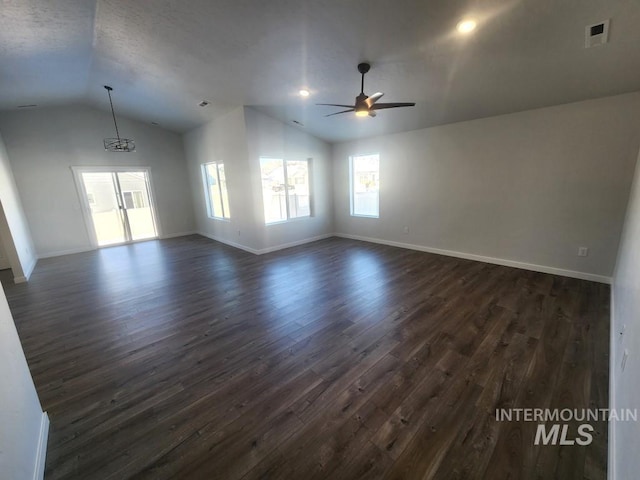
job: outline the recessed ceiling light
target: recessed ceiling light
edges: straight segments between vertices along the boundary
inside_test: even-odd
[[[301,89],[300,91],[299,89],[299,95],[303,97],[308,97],[310,94],[309,90],[305,89]]]
[[[458,23],[456,28],[459,32],[464,34],[472,32],[476,27],[477,25],[476,21],[472,19],[464,19]]]

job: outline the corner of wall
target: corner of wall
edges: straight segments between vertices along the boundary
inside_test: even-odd
[[[3,289],[0,285],[0,374],[3,384],[3,392],[0,396],[0,455],[2,478],[13,479],[43,479],[44,461],[46,454],[48,424],[48,418],[42,409],[6,297]]]
[[[47,412],[43,412],[41,417],[40,430],[38,441],[36,457],[36,461],[33,480],[43,480],[45,472],[46,455],[50,425],[50,421]]]
[[[7,150],[6,150],[2,136],[0,134],[0,240],[2,240],[8,256],[16,281],[27,281],[37,261],[31,234],[16,184]]]
[[[254,195],[251,183],[249,160],[245,107],[240,106],[221,112],[205,124],[190,131],[183,135],[185,155],[189,171],[189,177],[192,193],[192,204],[196,225],[196,231],[201,235],[249,251],[257,251],[258,246],[254,210],[253,212]],[[221,221],[209,218],[205,204],[205,195],[202,180],[201,165],[215,160],[223,162],[225,166],[231,214],[230,221]]]
[[[638,348],[638,338],[640,338],[640,282],[640,257],[637,246],[640,241],[640,151],[637,157],[632,186],[629,196],[622,233],[619,244],[612,282],[610,304],[609,404],[611,409],[618,409],[632,407],[640,403],[640,391],[634,382],[622,382],[622,376],[633,375],[637,375],[640,363],[630,354],[624,373],[621,367],[622,355],[626,348]],[[609,427],[608,463],[609,467],[608,478],[614,480],[618,478],[628,478],[629,472],[636,472],[640,467],[640,462],[635,454],[638,428],[634,429],[626,423],[620,424],[611,420]]]
[[[613,278],[610,293],[610,319],[609,364],[609,409],[616,408],[617,403],[616,394],[616,365],[614,352],[616,348],[616,336],[614,327],[615,311],[615,298],[614,285],[615,277]],[[607,476],[608,480],[616,480],[616,465],[615,461],[616,443],[616,423],[610,421],[608,425],[608,448],[607,461],[608,469]]]

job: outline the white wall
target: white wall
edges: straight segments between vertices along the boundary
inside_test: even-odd
[[[563,273],[582,272],[589,278],[605,280],[612,275],[635,159],[640,143],[640,93],[611,97],[339,144],[334,146],[335,223],[337,233],[408,244],[558,269]],[[381,156],[380,219],[354,218],[349,215],[348,156],[378,152]],[[578,246],[590,247],[589,257],[577,257]],[[409,234],[403,233],[403,226],[409,226]]]
[[[194,231],[194,223],[191,197],[181,136],[157,127],[118,117],[118,125],[122,136],[135,139],[137,152],[121,154],[103,151],[102,138],[115,135],[111,114],[83,106],[65,107],[3,113],[0,117],[0,131],[3,135],[17,186],[19,190],[37,253],[42,256],[89,249],[90,244],[70,166],[150,166],[162,236],[167,236]]]
[[[610,408],[628,408],[640,410],[640,386],[638,379],[640,371],[640,155],[635,170],[635,176],[614,276],[612,291],[612,302],[610,390]],[[622,479],[636,478],[640,469],[640,459],[637,454],[640,449],[640,424],[636,422],[618,422],[610,425],[609,449],[610,453],[610,471],[616,472],[608,478]],[[630,353],[623,373],[621,366],[623,353],[625,349]],[[622,336],[623,326],[627,326]]]
[[[197,230],[205,235],[256,253],[260,253],[288,245],[331,234],[333,230],[332,221],[331,150],[329,144],[251,109],[242,107],[216,117],[213,121],[184,135],[185,152],[189,168]],[[266,226],[264,222],[259,161],[260,155],[288,159],[312,159],[312,191],[314,206],[314,215],[310,218],[303,218],[288,222]],[[229,221],[208,218],[205,202],[201,165],[215,160],[224,163],[229,195],[231,217]]]
[[[0,236],[12,269],[14,280],[18,283],[26,281],[34,268],[37,260],[31,236],[11,167],[7,151],[0,130]]]
[[[0,389],[0,476],[4,479],[23,479],[42,478],[44,471],[44,453],[46,449],[46,438],[48,430],[48,419],[42,411],[39,401],[3,290],[0,286],[0,378],[2,383]]]
[[[251,188],[248,159],[244,114],[243,108],[239,107],[217,117],[210,122],[185,134],[184,139],[185,154],[188,166],[194,212],[197,231],[210,237],[253,251],[259,248],[254,225],[253,202],[254,193]],[[213,161],[224,162],[230,206],[231,220],[222,220],[210,218],[207,212],[201,165]]]
[[[255,224],[260,248],[267,251],[284,245],[293,244],[314,238],[333,234],[333,198],[331,148],[330,144],[250,108],[244,108],[248,147],[249,163],[252,182],[252,191],[260,193],[254,197],[254,206]],[[287,222],[265,225],[259,157],[281,158],[285,160],[300,160],[311,159],[311,174],[312,216],[300,218]]]

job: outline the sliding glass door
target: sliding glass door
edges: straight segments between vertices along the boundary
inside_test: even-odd
[[[134,170],[113,170],[77,169],[76,177],[81,185],[79,189],[86,203],[85,207],[89,214],[90,226],[97,246],[104,246],[118,244],[147,239],[158,238],[149,178],[149,173],[146,169]]]

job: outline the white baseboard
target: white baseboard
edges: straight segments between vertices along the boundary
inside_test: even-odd
[[[41,419],[40,431],[38,443],[38,447],[36,457],[36,462],[33,479],[36,480],[41,480],[44,478],[46,454],[50,422],[47,413],[43,411]]]
[[[164,234],[159,237],[159,239],[168,239],[173,238],[186,236],[195,234],[199,234],[199,232],[193,231],[189,231],[187,232],[183,232],[167,234]]]
[[[37,263],[38,258],[37,257],[33,257],[33,259],[31,263],[26,269],[24,272],[25,281],[28,281]]]
[[[38,259],[42,259],[55,257],[73,254],[86,252],[96,250],[92,247],[82,247],[80,248],[49,252],[42,254],[38,254]]]
[[[321,240],[335,236],[332,232],[328,234],[325,234],[314,237],[309,238],[283,244],[258,250],[256,254],[264,254],[297,246]]]
[[[207,238],[211,239],[256,255],[261,255],[309,243],[336,236],[332,233],[325,234],[318,236],[309,238],[287,243],[261,249],[256,249],[232,242],[214,235],[202,232],[195,232],[198,234]]]
[[[602,283],[611,284],[612,278],[606,276],[534,264],[499,258],[479,255],[418,245],[342,233],[331,233],[265,248],[261,249],[256,249],[210,234],[200,231],[193,231],[164,235],[160,238],[164,239],[197,234],[256,255],[264,254],[328,238],[333,236],[403,248],[459,258],[511,267],[580,279]],[[47,258],[95,250],[89,247],[62,251],[51,252],[39,255],[38,259]],[[28,276],[14,278],[15,283],[22,283],[27,281],[35,265],[35,261]]]
[[[83,247],[74,249],[64,250],[50,252],[38,255],[38,259],[42,259],[55,257],[73,254],[82,253],[95,250],[98,248],[90,247]],[[188,232],[173,233],[171,234],[163,235],[157,239],[167,239],[177,237],[185,236],[200,233],[195,231],[190,231]],[[142,242],[149,241],[149,239],[140,240],[128,243],[129,244],[133,244]],[[112,245],[115,246],[128,245],[126,244]],[[107,248],[110,246],[104,246]]]
[[[38,259],[39,258],[35,257],[30,265],[24,270],[23,271],[23,275],[16,276],[15,275],[13,280],[15,284],[26,283],[29,279],[36,265]]]
[[[375,238],[339,233],[325,234],[318,236],[262,249],[256,249],[232,242],[216,236],[202,232],[195,232],[200,235],[256,255],[264,254],[332,237],[338,237],[403,248],[459,258],[471,260],[551,274],[608,284],[612,282],[611,277],[576,271],[504,259],[435,248],[412,244],[383,240]]]
[[[259,251],[255,249],[218,237],[214,235],[202,232],[196,232],[197,234],[210,239],[227,245],[253,254],[258,255]]]
[[[411,244],[384,240],[368,237],[347,234],[337,233],[334,236],[356,240],[392,246],[425,252],[477,261],[544,273],[545,273],[609,284],[612,282],[611,277],[588,273],[562,269],[554,267],[533,264],[498,258],[478,255]]]

